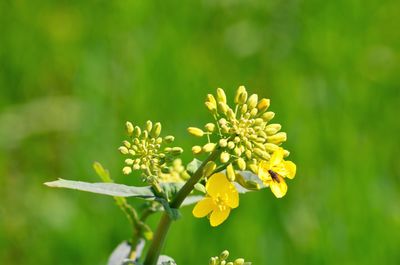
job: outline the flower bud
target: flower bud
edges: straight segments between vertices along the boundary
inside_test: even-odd
[[[268,99],[262,98],[264,99],[262,99],[258,102],[257,107],[259,111],[259,112],[263,113],[264,112],[269,108],[270,104],[270,100]]]
[[[246,168],[246,163],[243,158],[239,157],[241,158],[238,158],[237,163],[239,169],[241,170],[245,170]]]
[[[204,133],[201,129],[194,127],[190,127],[187,129],[190,134],[197,137],[201,137],[205,134]]]
[[[218,103],[221,102],[225,103],[225,105],[227,101],[226,99],[226,95],[223,89],[221,88],[217,88],[217,97]]]
[[[286,150],[284,150],[284,156],[285,158],[289,156],[290,155],[290,151]]]
[[[228,250],[224,250],[220,255],[219,257],[221,261],[226,260],[227,259],[229,255],[229,251]]]
[[[195,189],[205,194],[206,192],[206,190],[203,184],[200,183],[196,183],[194,186]]]
[[[193,146],[192,149],[192,153],[195,154],[200,154],[202,151],[202,147],[198,146]]]
[[[129,166],[127,166],[122,169],[123,174],[128,175],[132,172],[132,168]]]
[[[255,117],[257,115],[258,111],[258,109],[257,108],[253,108],[252,110],[251,108],[250,115],[251,117]]]
[[[131,143],[125,140],[124,142],[123,140],[123,145],[128,148],[132,147],[131,146]]]
[[[257,105],[258,100],[258,96],[257,94],[253,94],[248,98],[247,102],[248,108],[251,109],[255,108]]]
[[[205,129],[209,132],[213,132],[215,128],[215,124],[213,123],[208,123],[205,125]]]
[[[244,104],[246,102],[247,98],[247,94],[246,90],[244,86],[239,86],[239,87],[236,92],[234,100],[235,104]],[[246,98],[243,100],[244,95]]]
[[[220,156],[220,159],[221,163],[225,163],[229,161],[230,157],[230,154],[227,152],[222,152]]]
[[[279,146],[275,145],[277,144],[269,143],[265,143],[264,146],[266,151],[272,153],[279,149]]]
[[[141,131],[140,127],[136,126],[135,126],[134,130],[134,134],[137,138],[138,137],[141,135]]]
[[[263,119],[263,120],[267,122],[273,119],[275,115],[275,113],[270,111],[266,112],[260,117]]]
[[[243,265],[245,261],[244,260],[243,258],[239,258],[235,260],[233,264],[234,265]]]
[[[126,159],[125,162],[127,165],[133,165],[134,161],[133,159]]]
[[[174,136],[170,135],[169,135],[165,137],[164,138],[165,142],[168,143],[172,143],[174,140],[175,139]]]
[[[236,144],[232,141],[229,141],[227,145],[228,148],[230,149],[234,149],[235,145]]]
[[[247,104],[243,104],[241,109],[241,113],[243,114],[247,112],[248,108]]]
[[[161,125],[158,121],[154,126],[151,132],[151,136],[154,138],[156,138],[160,135],[161,131]]]
[[[128,133],[128,134],[130,137],[133,133],[134,127],[132,123],[128,121],[127,121],[125,125],[126,125],[126,129]]]
[[[173,147],[171,150],[171,154],[175,155],[179,155],[183,153],[183,149],[180,147]]]
[[[218,102],[218,110],[222,113],[226,114],[228,110],[228,108],[229,108],[227,104],[223,102]]]
[[[146,130],[149,134],[151,132],[153,124],[149,119],[146,123]]]
[[[232,182],[235,181],[235,171],[232,164],[229,164],[226,169],[227,176],[228,180]]]
[[[214,143],[208,143],[203,146],[203,151],[206,152],[210,152],[214,151],[216,144]]]
[[[264,130],[267,135],[273,135],[277,133],[281,128],[282,126],[279,124],[270,124],[266,126]]]
[[[224,148],[225,147],[228,145],[228,141],[225,139],[220,139],[219,142],[219,146]]]
[[[129,151],[127,147],[123,146],[122,146],[117,149],[121,152],[120,153],[125,155],[129,153]]]
[[[216,105],[210,102],[205,102],[205,105],[210,112],[214,114],[216,113]]]
[[[208,94],[206,98],[206,102],[209,102],[215,106],[216,106],[217,103],[213,95],[212,94]]]
[[[268,143],[279,144],[286,141],[287,140],[287,136],[285,132],[280,132],[276,134],[268,137],[267,140]]]

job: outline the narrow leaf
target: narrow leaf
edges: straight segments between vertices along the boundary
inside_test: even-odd
[[[155,196],[150,186],[143,187],[127,186],[127,185],[111,183],[92,183],[59,179],[59,180],[43,183],[50,187],[71,189],[89,192],[106,195],[112,196],[125,197],[135,197],[148,199],[150,198],[154,198]]]

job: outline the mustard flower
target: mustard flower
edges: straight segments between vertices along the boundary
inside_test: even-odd
[[[237,208],[239,204],[239,196],[238,192],[235,187],[227,178],[224,174],[220,173],[216,173],[209,178],[206,184],[206,191],[207,193],[204,199],[197,203],[193,210],[193,215],[198,218],[201,218],[209,215],[210,222],[211,226],[217,226],[224,222],[228,217],[230,213],[231,209]]]
[[[278,198],[282,198],[286,193],[288,188],[284,178],[294,179],[296,172],[296,165],[291,161],[284,161],[284,149],[279,148],[271,156],[270,160],[266,161],[261,161],[259,166],[259,170],[258,174],[260,179],[264,182],[265,185],[270,187],[274,195]]]

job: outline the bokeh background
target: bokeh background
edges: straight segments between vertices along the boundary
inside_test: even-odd
[[[143,1],[139,0],[52,1],[2,0],[0,7],[0,264],[79,264],[83,265],[104,264],[115,246],[130,235],[129,224],[110,198],[66,190],[55,190],[44,187],[42,183],[59,177],[87,181],[98,181],[91,167],[92,161],[100,161],[109,169],[117,182],[128,184],[131,180],[120,173],[124,160],[116,150],[124,136],[124,123],[127,119],[141,125],[148,119],[163,122],[164,133],[176,135],[177,143],[186,149],[184,161],[191,160],[190,147],[199,142],[186,133],[186,126],[201,125],[211,118],[202,104],[206,94],[223,86],[231,100],[237,87],[243,83],[252,92],[272,99],[271,109],[277,113],[275,121],[281,123],[288,136],[287,148],[298,167],[297,178],[289,183],[289,192],[284,199],[276,200],[269,190],[241,196],[241,205],[222,226],[211,230],[206,220],[193,219],[190,207],[183,210],[183,218],[173,226],[163,252],[175,258],[178,264],[206,265],[209,257],[229,248],[234,257],[242,256],[256,264],[400,264],[400,117],[399,59],[400,43],[400,2],[393,0],[281,1],[246,0]],[[159,216],[152,216],[151,223],[155,226]]]

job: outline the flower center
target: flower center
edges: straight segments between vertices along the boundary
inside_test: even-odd
[[[224,211],[228,207],[227,204],[228,197],[227,194],[224,194],[224,197],[222,194],[218,193],[216,197],[213,198],[215,203],[220,211]]]

